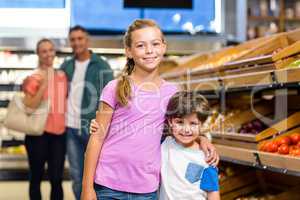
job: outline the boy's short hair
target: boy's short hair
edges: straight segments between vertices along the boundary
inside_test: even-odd
[[[76,25],[72,27],[69,29],[69,35],[74,31],[81,31],[87,34],[88,35],[89,34],[87,30],[83,27],[79,25]]]
[[[172,96],[167,106],[166,117],[168,119],[177,118],[181,118],[187,115],[195,113],[197,114],[197,118],[202,122],[204,122],[210,114],[210,111],[208,102],[205,97],[195,92],[183,91],[179,91]]]

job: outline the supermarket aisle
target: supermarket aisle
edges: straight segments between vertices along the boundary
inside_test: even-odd
[[[4,181],[6,182],[0,182],[0,200],[28,200],[28,182],[24,181],[20,181],[16,182]],[[65,200],[72,200],[74,199],[71,187],[71,182],[69,181],[64,181],[63,185],[64,193]],[[49,182],[45,181],[43,181],[41,189],[42,189],[42,193],[43,197],[44,200],[49,200],[49,196],[50,188]]]

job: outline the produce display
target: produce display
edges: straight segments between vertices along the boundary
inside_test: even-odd
[[[227,112],[227,114],[218,113],[217,111],[213,111],[213,115],[209,117],[206,123],[206,127],[210,127],[211,132],[224,133],[231,133],[252,134],[257,134],[269,127],[260,120],[259,119],[255,119],[249,122],[247,122],[241,125],[238,123],[243,120],[239,116],[243,115],[243,113],[248,111],[243,111],[236,109]],[[247,119],[244,120],[245,122]]]
[[[300,157],[300,133],[294,133],[287,136],[283,136],[278,138],[273,139],[275,140],[266,141],[264,142],[260,145],[259,150],[267,152],[283,154],[284,155],[290,155]]]
[[[288,65],[289,68],[295,68],[300,67],[300,59],[297,60],[293,62]]]
[[[242,133],[253,134],[257,134],[262,131],[266,129],[267,127],[263,122],[258,119],[256,119],[252,121],[247,123],[243,124],[238,132],[244,134]]]
[[[236,172],[232,166],[220,166],[218,167],[219,173],[219,181],[221,182],[236,174]]]
[[[3,154],[21,155],[26,155],[26,149],[24,145],[20,145],[18,146],[4,147],[0,148],[0,153]]]
[[[276,196],[271,194],[268,194],[259,193],[255,194],[252,194],[248,196],[236,198],[235,200],[273,200],[273,199],[275,200],[276,198]]]

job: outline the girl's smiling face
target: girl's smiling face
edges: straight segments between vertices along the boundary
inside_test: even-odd
[[[139,29],[132,32],[131,35],[132,42],[130,47],[126,47],[126,53],[127,57],[131,58],[134,60],[135,66],[136,68],[141,69],[144,71],[151,72],[155,70],[159,65],[162,59],[164,54],[166,51],[166,45],[163,39],[163,37],[161,31],[156,27],[148,27],[140,29]]]
[[[176,142],[184,146],[185,147],[192,147],[196,142],[195,140],[198,138],[201,124],[200,120],[197,118],[197,114],[196,113],[192,113],[185,116],[181,118],[173,118],[168,121],[170,128],[171,126],[171,131],[174,138],[175,138]]]

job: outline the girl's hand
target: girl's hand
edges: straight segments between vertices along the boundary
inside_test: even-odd
[[[87,189],[83,189],[81,194],[81,198],[79,199],[84,200],[97,200],[97,198],[95,190],[92,188],[85,188]]]
[[[97,119],[93,119],[90,124],[90,134],[96,134],[99,130],[99,125],[96,120]]]
[[[217,152],[216,153],[216,148],[212,145],[206,137],[201,136],[200,142],[200,146],[201,148],[204,152],[206,157],[206,162],[210,165],[217,166],[219,162],[219,156]]]

